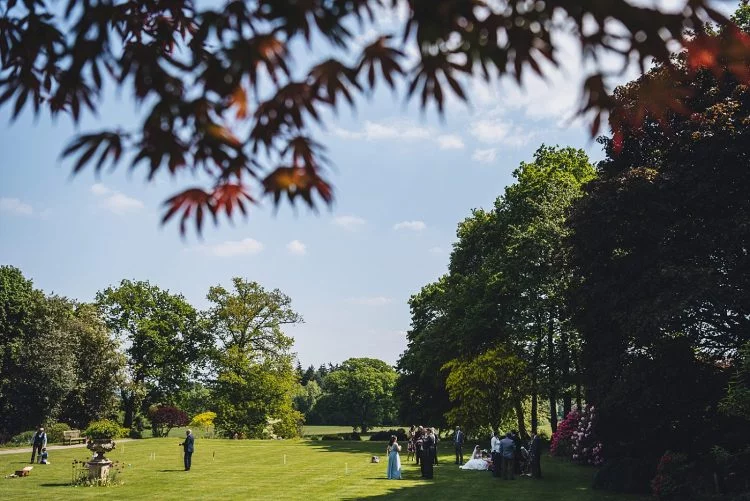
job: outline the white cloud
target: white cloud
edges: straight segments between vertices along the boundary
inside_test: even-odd
[[[112,191],[112,190],[100,183],[95,183],[97,184],[92,185],[90,189],[93,194],[97,196],[105,196],[113,192]]]
[[[392,298],[380,296],[374,297],[367,297],[351,298],[347,299],[347,303],[365,306],[381,306],[392,303]]]
[[[394,230],[403,230],[418,231],[416,232],[422,231],[426,229],[426,225],[423,221],[416,220],[412,221],[403,221],[396,224],[393,227]]]
[[[349,231],[353,231],[364,225],[366,221],[360,217],[348,215],[346,216],[338,216],[333,219],[333,224]]]
[[[534,133],[524,131],[521,127],[515,125],[511,122],[500,119],[481,119],[472,122],[470,133],[481,142],[489,144],[501,144],[512,147],[519,147],[526,144],[535,137]]]
[[[463,149],[465,146],[463,141],[461,137],[452,133],[447,135],[441,135],[437,137],[437,141],[439,145],[440,149]]]
[[[286,245],[288,252],[293,255],[302,256],[306,254],[307,250],[306,245],[298,240],[293,240]]]
[[[114,213],[119,215],[140,210],[145,207],[142,201],[128,196],[120,192],[115,191],[100,183],[91,186],[90,191],[101,200],[100,206]]]
[[[357,131],[340,128],[333,128],[333,134],[340,138],[350,140],[383,141],[422,142],[436,143],[440,149],[461,149],[465,146],[462,137],[457,134],[438,134],[434,129],[417,125],[407,120],[397,119],[377,122],[365,121],[362,129]]]
[[[21,215],[33,215],[33,210],[32,206],[28,204],[23,202],[17,198],[0,198],[0,211],[5,212],[9,212]]]
[[[244,238],[246,239],[235,241],[225,241],[217,244],[203,245],[199,246],[193,249],[205,254],[217,257],[232,257],[244,255],[254,255],[260,253],[264,247],[262,243],[252,238]]]
[[[489,163],[493,162],[496,158],[497,151],[496,148],[491,148],[487,149],[476,149],[472,155],[472,160],[482,163]]]

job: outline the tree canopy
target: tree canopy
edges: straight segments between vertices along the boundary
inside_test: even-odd
[[[602,115],[615,104],[605,82],[618,71],[607,70],[600,60],[606,54],[644,65],[653,58],[669,67],[672,46],[680,44],[690,48],[689,69],[702,64],[725,70],[746,81],[750,40],[740,29],[729,29],[721,44],[706,36],[685,34],[711,21],[727,22],[706,0],[691,0],[681,12],[667,12],[621,0],[607,2],[439,0],[227,1],[199,10],[191,0],[153,1],[67,0],[64,10],[45,0],[10,0],[0,15],[0,102],[12,107],[14,118],[27,106],[35,113],[68,114],[77,122],[84,111],[98,111],[107,87],[132,88],[136,103],[145,107],[140,125],[132,131],[111,127],[77,136],[63,154],[78,156],[73,168],[76,173],[89,164],[97,170],[127,161],[134,167],[144,166],[149,180],[162,170],[182,179],[202,172],[206,184],[185,189],[167,200],[164,221],[178,216],[182,231],[192,218],[200,231],[205,218],[244,212],[264,194],[315,205],[315,196],[330,204],[333,194],[326,170],[328,163],[323,147],[313,137],[311,124],[322,122],[323,110],[335,110],[342,101],[353,107],[357,98],[384,84],[394,89],[404,83],[406,96],[418,96],[422,109],[433,104],[441,111],[449,93],[467,101],[466,80],[475,76],[489,82],[507,76],[519,82],[529,71],[543,76],[561,63],[556,36],[563,33],[576,39],[589,72],[582,89],[580,113],[588,117],[594,134],[600,127]],[[616,124],[638,121],[646,109],[679,110],[666,82],[654,81],[650,87],[641,87],[637,106],[627,114],[615,114]],[[353,41],[383,13],[399,21],[358,48]],[[295,45],[321,48],[321,58],[299,68],[291,62]],[[412,48],[416,56],[408,58],[405,49]]]

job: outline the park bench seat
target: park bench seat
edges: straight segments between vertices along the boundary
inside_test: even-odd
[[[81,436],[80,430],[75,429],[66,431],[63,432],[63,440],[64,444],[70,445],[74,443],[83,443],[87,441],[86,437]]]

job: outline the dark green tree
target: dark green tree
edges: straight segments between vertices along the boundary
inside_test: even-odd
[[[397,376],[393,368],[381,360],[369,358],[353,358],[345,361],[335,370],[325,376],[324,385],[325,395],[320,399],[327,405],[338,410],[347,424],[363,433],[374,426],[392,422],[395,417],[397,405],[394,396],[394,388]]]
[[[576,325],[584,339],[584,359],[588,399],[599,406],[598,436],[604,441],[606,457],[637,456],[649,464],[666,450],[704,452],[712,443],[727,442],[731,449],[748,442],[729,438],[732,432],[748,425],[716,413],[741,346],[750,339],[750,228],[746,223],[750,217],[750,161],[749,88],[722,68],[726,60],[698,60],[689,52],[674,58],[680,74],[659,65],[642,77],[617,90],[615,114],[643,113],[643,120],[634,122],[621,133],[602,140],[608,157],[598,166],[599,177],[586,187],[586,196],[577,202],[571,218],[575,280],[571,302]],[[637,96],[655,82],[669,82],[678,111],[668,113],[642,108]],[[718,45],[724,44],[731,27],[695,34]],[[636,436],[621,433],[626,428],[642,430]]]
[[[172,404],[180,390],[187,386],[191,376],[205,355],[208,338],[205,329],[195,309],[180,294],[173,294],[145,281],[123,280],[118,287],[111,287],[97,293],[97,303],[107,325],[124,344],[126,357],[126,380],[119,390],[124,414],[124,427],[131,427],[136,414],[157,403]]]

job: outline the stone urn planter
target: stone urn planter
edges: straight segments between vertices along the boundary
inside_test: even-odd
[[[116,444],[111,438],[96,438],[90,439],[87,443],[87,448],[96,454],[92,460],[86,463],[89,470],[89,479],[96,480],[103,480],[107,478],[112,462],[104,456],[115,448]]]

